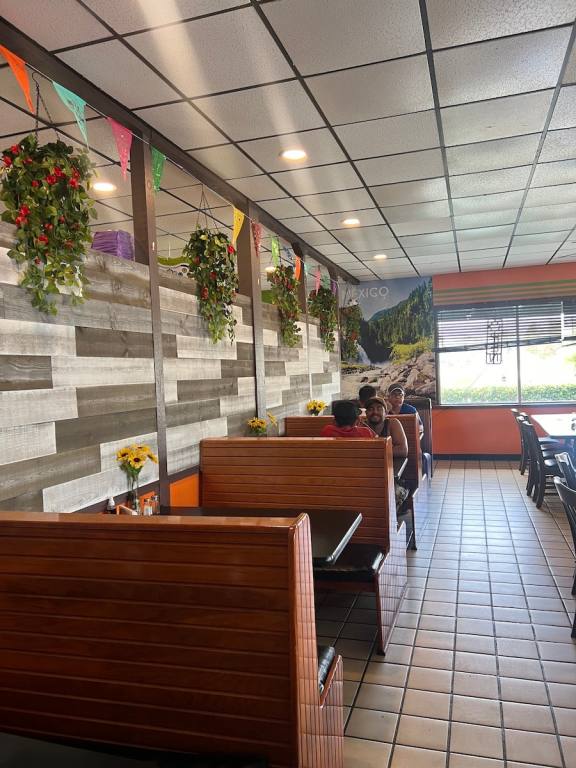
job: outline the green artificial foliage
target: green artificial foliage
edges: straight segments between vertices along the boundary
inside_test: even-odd
[[[270,292],[272,297],[272,303],[278,308],[280,319],[280,331],[283,344],[290,347],[296,346],[300,339],[300,330],[297,324],[299,313],[299,304],[296,291],[298,283],[294,275],[294,270],[293,266],[278,265],[273,272],[267,274],[267,278],[271,286]]]
[[[228,335],[230,342],[234,342],[236,320],[233,314],[232,305],[238,289],[238,279],[235,267],[235,250],[227,235],[221,232],[213,232],[208,229],[197,227],[183,250],[183,256],[188,266],[188,276],[196,280],[200,314],[206,322],[211,340],[216,343]]]
[[[358,304],[353,304],[346,307],[341,308],[340,312],[341,334],[341,354],[342,360],[351,362],[357,360],[359,352],[358,341],[360,334],[360,329],[362,318],[362,311]]]
[[[308,306],[310,314],[320,320],[320,335],[326,351],[331,352],[335,351],[335,333],[338,327],[337,306],[337,297],[333,294],[331,289],[320,285],[317,292],[313,291],[309,294],[308,301]]]
[[[21,285],[30,293],[32,305],[42,312],[55,315],[58,311],[52,297],[64,291],[71,294],[73,303],[83,302],[83,290],[88,281],[84,274],[84,253],[92,240],[89,217],[98,218],[88,193],[92,171],[92,166],[85,150],[74,155],[74,149],[61,141],[38,145],[35,135],[30,135],[3,151],[2,155],[0,197],[6,208],[1,217],[3,221],[15,224],[17,242],[8,252],[9,257],[24,267]]]

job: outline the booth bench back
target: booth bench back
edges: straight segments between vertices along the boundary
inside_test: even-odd
[[[299,511],[314,508],[334,508],[355,510],[362,513],[362,521],[351,541],[377,544],[387,552],[390,541],[390,531],[396,532],[396,519],[391,440],[352,439],[348,440],[329,438],[249,437],[245,438],[212,438],[201,441],[201,506],[206,507],[249,507],[291,509]]]
[[[230,753],[268,757],[270,767],[342,768],[342,714],[341,659],[336,660],[321,698],[319,694],[309,521],[304,514],[293,519],[160,517],[153,518],[2,513],[0,523],[0,731],[63,741],[74,740],[179,752]]]

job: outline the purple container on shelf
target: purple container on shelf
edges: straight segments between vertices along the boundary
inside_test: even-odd
[[[120,230],[109,230],[107,231],[99,231],[94,233],[92,245],[93,250],[111,254],[124,259],[130,260],[134,260],[134,252],[132,236],[127,232]]]

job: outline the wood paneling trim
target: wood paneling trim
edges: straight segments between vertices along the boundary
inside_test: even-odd
[[[0,355],[0,391],[17,390],[47,389],[52,387],[51,360],[50,356],[15,354],[13,355]]]
[[[83,357],[108,357],[131,358],[153,358],[153,349],[152,334],[130,331],[122,331],[88,328],[76,326],[75,330],[77,355]]]
[[[122,413],[129,411],[139,411],[155,408],[155,388],[153,383],[148,384],[129,384],[79,388],[76,393],[79,417],[93,416],[99,414]]]
[[[74,450],[87,446],[96,445],[156,431],[156,409],[147,409],[140,411],[126,411],[120,420],[116,414],[101,414],[56,422],[56,444],[58,452]]]

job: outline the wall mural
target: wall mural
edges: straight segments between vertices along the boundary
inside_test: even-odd
[[[358,354],[355,360],[342,360],[342,397],[357,397],[358,389],[364,384],[373,384],[383,396],[391,384],[398,383],[405,387],[407,394],[425,396],[436,400],[436,374],[433,341],[432,281],[428,278],[408,278],[386,281],[377,281],[358,284],[343,297],[343,305],[357,304],[361,311],[360,333],[358,343]]]

